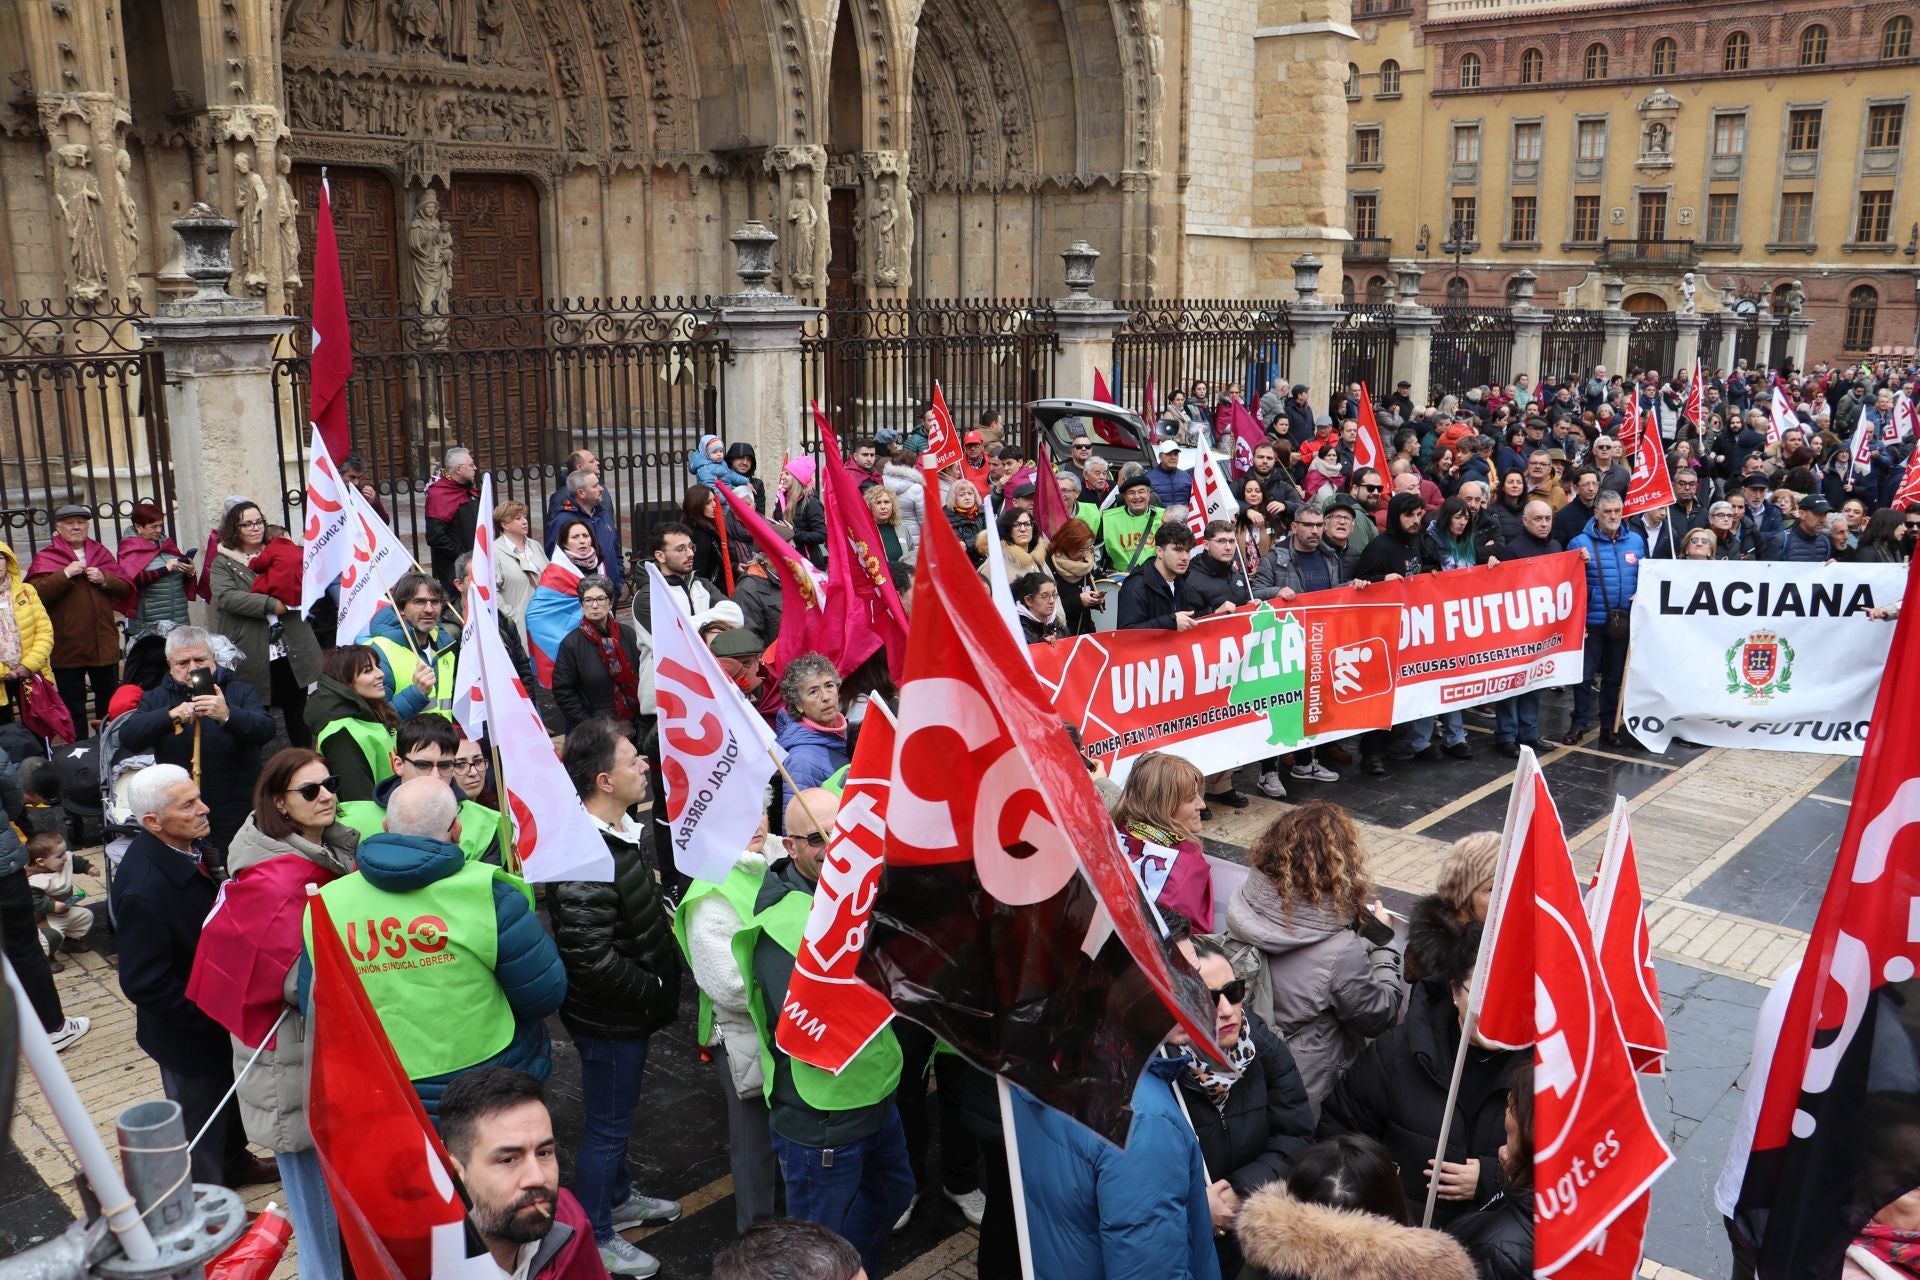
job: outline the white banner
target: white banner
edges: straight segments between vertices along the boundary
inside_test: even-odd
[[[1624,691],[1625,727],[1650,748],[1663,752],[1674,736],[1705,745],[1859,755],[1895,628],[1870,619],[1868,610],[1900,601],[1907,573],[1906,566],[1644,560],[1632,612],[1632,648]]]

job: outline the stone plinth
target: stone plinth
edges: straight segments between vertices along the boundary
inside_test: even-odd
[[[1796,370],[1804,372],[1807,357],[1808,337],[1814,322],[1811,317],[1795,314],[1787,322],[1789,331],[1788,346],[1785,359]]]
[[[1054,358],[1055,395],[1092,398],[1095,371],[1110,372],[1113,367],[1113,338],[1126,322],[1126,313],[1099,299],[1076,297],[1055,301],[1054,308],[1059,346]]]
[[[1698,313],[1680,313],[1675,316],[1676,334],[1674,369],[1663,371],[1670,376],[1675,373],[1684,373],[1690,378],[1695,363],[1700,357],[1700,336],[1707,319]]]
[[[1516,305],[1511,310],[1514,338],[1510,362],[1512,377],[1524,372],[1534,381],[1536,394],[1542,373],[1544,331],[1550,321],[1550,314],[1543,309],[1529,305]]]
[[[1615,308],[1609,308],[1602,313],[1602,322],[1604,333],[1601,363],[1612,373],[1626,373],[1630,337],[1635,320],[1631,313]]]
[[[801,356],[803,327],[820,314],[818,308],[801,304],[790,296],[754,290],[721,298],[716,333],[729,343],[732,360],[721,367],[731,438],[751,442],[761,459],[777,459],[802,453],[802,424],[805,411]]]
[[[1395,342],[1393,353],[1393,375],[1396,382],[1403,380],[1410,384],[1409,395],[1416,407],[1429,404],[1432,334],[1440,318],[1426,306],[1398,306],[1394,312]],[[1392,393],[1395,387],[1373,387],[1368,389],[1376,402]],[[1298,328],[1296,324],[1296,344],[1298,340]]]
[[[1345,318],[1345,313],[1334,308],[1309,303],[1296,306],[1288,313],[1293,339],[1292,355],[1289,373],[1294,382],[1306,385],[1315,398],[1331,394],[1335,386],[1335,371],[1332,338],[1333,329]]]

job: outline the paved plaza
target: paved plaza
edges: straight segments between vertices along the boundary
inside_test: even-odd
[[[1843,829],[1856,764],[1842,757],[1677,748],[1663,757],[1582,747],[1551,750],[1542,761],[1580,867],[1589,871],[1599,856],[1616,792],[1629,798],[1672,1049],[1668,1075],[1645,1085],[1655,1118],[1674,1146],[1678,1162],[1657,1186],[1644,1276],[1707,1280],[1729,1274],[1725,1238],[1710,1195],[1741,1103],[1754,1016],[1766,989],[1805,944]],[[733,1215],[718,1074],[693,1047],[694,989],[688,982],[682,1019],[655,1039],[631,1150],[638,1185],[647,1193],[680,1198],[686,1210],[680,1222],[631,1237],[662,1259],[666,1278],[697,1280],[732,1232]],[[1487,723],[1469,714],[1473,760],[1395,764],[1386,779],[1347,778],[1321,786],[1288,780],[1292,793],[1346,803],[1363,822],[1374,873],[1390,906],[1401,908],[1431,886],[1449,840],[1503,822],[1512,763],[1492,750]],[[63,1058],[108,1140],[114,1114],[129,1101],[159,1094],[157,1071],[133,1042],[133,1012],[117,988],[108,935],[102,952],[70,958],[57,980],[68,1011],[93,1017],[93,1031]],[[25,1082],[9,1148],[0,1154],[0,1256],[61,1229],[74,1209],[67,1160],[43,1099]],[[972,1280],[974,1238],[956,1209],[938,1197],[924,1201],[889,1253],[890,1274],[908,1280]],[[556,1021],[553,1101],[563,1153],[576,1148],[581,1128],[577,1056]],[[1205,831],[1208,853],[1236,860],[1280,805],[1255,795],[1248,810],[1222,813]],[[1565,714],[1550,697],[1546,730],[1560,731]],[[277,1187],[249,1189],[255,1207],[277,1197]]]

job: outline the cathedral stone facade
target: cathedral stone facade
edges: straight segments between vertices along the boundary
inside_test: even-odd
[[[1342,0],[743,0],[0,0],[0,65],[10,90],[0,109],[0,297],[160,303],[189,289],[169,224],[200,200],[235,219],[233,291],[281,314],[301,312],[321,170],[328,172],[351,301],[398,310],[547,298],[719,294],[734,287],[728,234],[751,217],[778,231],[775,286],[814,300],[1053,295],[1060,292],[1059,249],[1082,238],[1101,252],[1101,293],[1113,297],[1282,295],[1303,250],[1334,264],[1345,241],[1342,83],[1353,33]]]

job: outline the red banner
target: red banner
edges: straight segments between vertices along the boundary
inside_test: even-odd
[[[1120,631],[1031,646],[1032,662],[1060,717],[1080,730],[1086,751],[1122,780],[1135,757],[1178,745],[1178,753],[1211,774],[1317,741],[1333,739],[1579,680],[1583,663],[1585,576],[1579,556],[1568,553],[1276,600],[1201,620],[1188,632]]]

